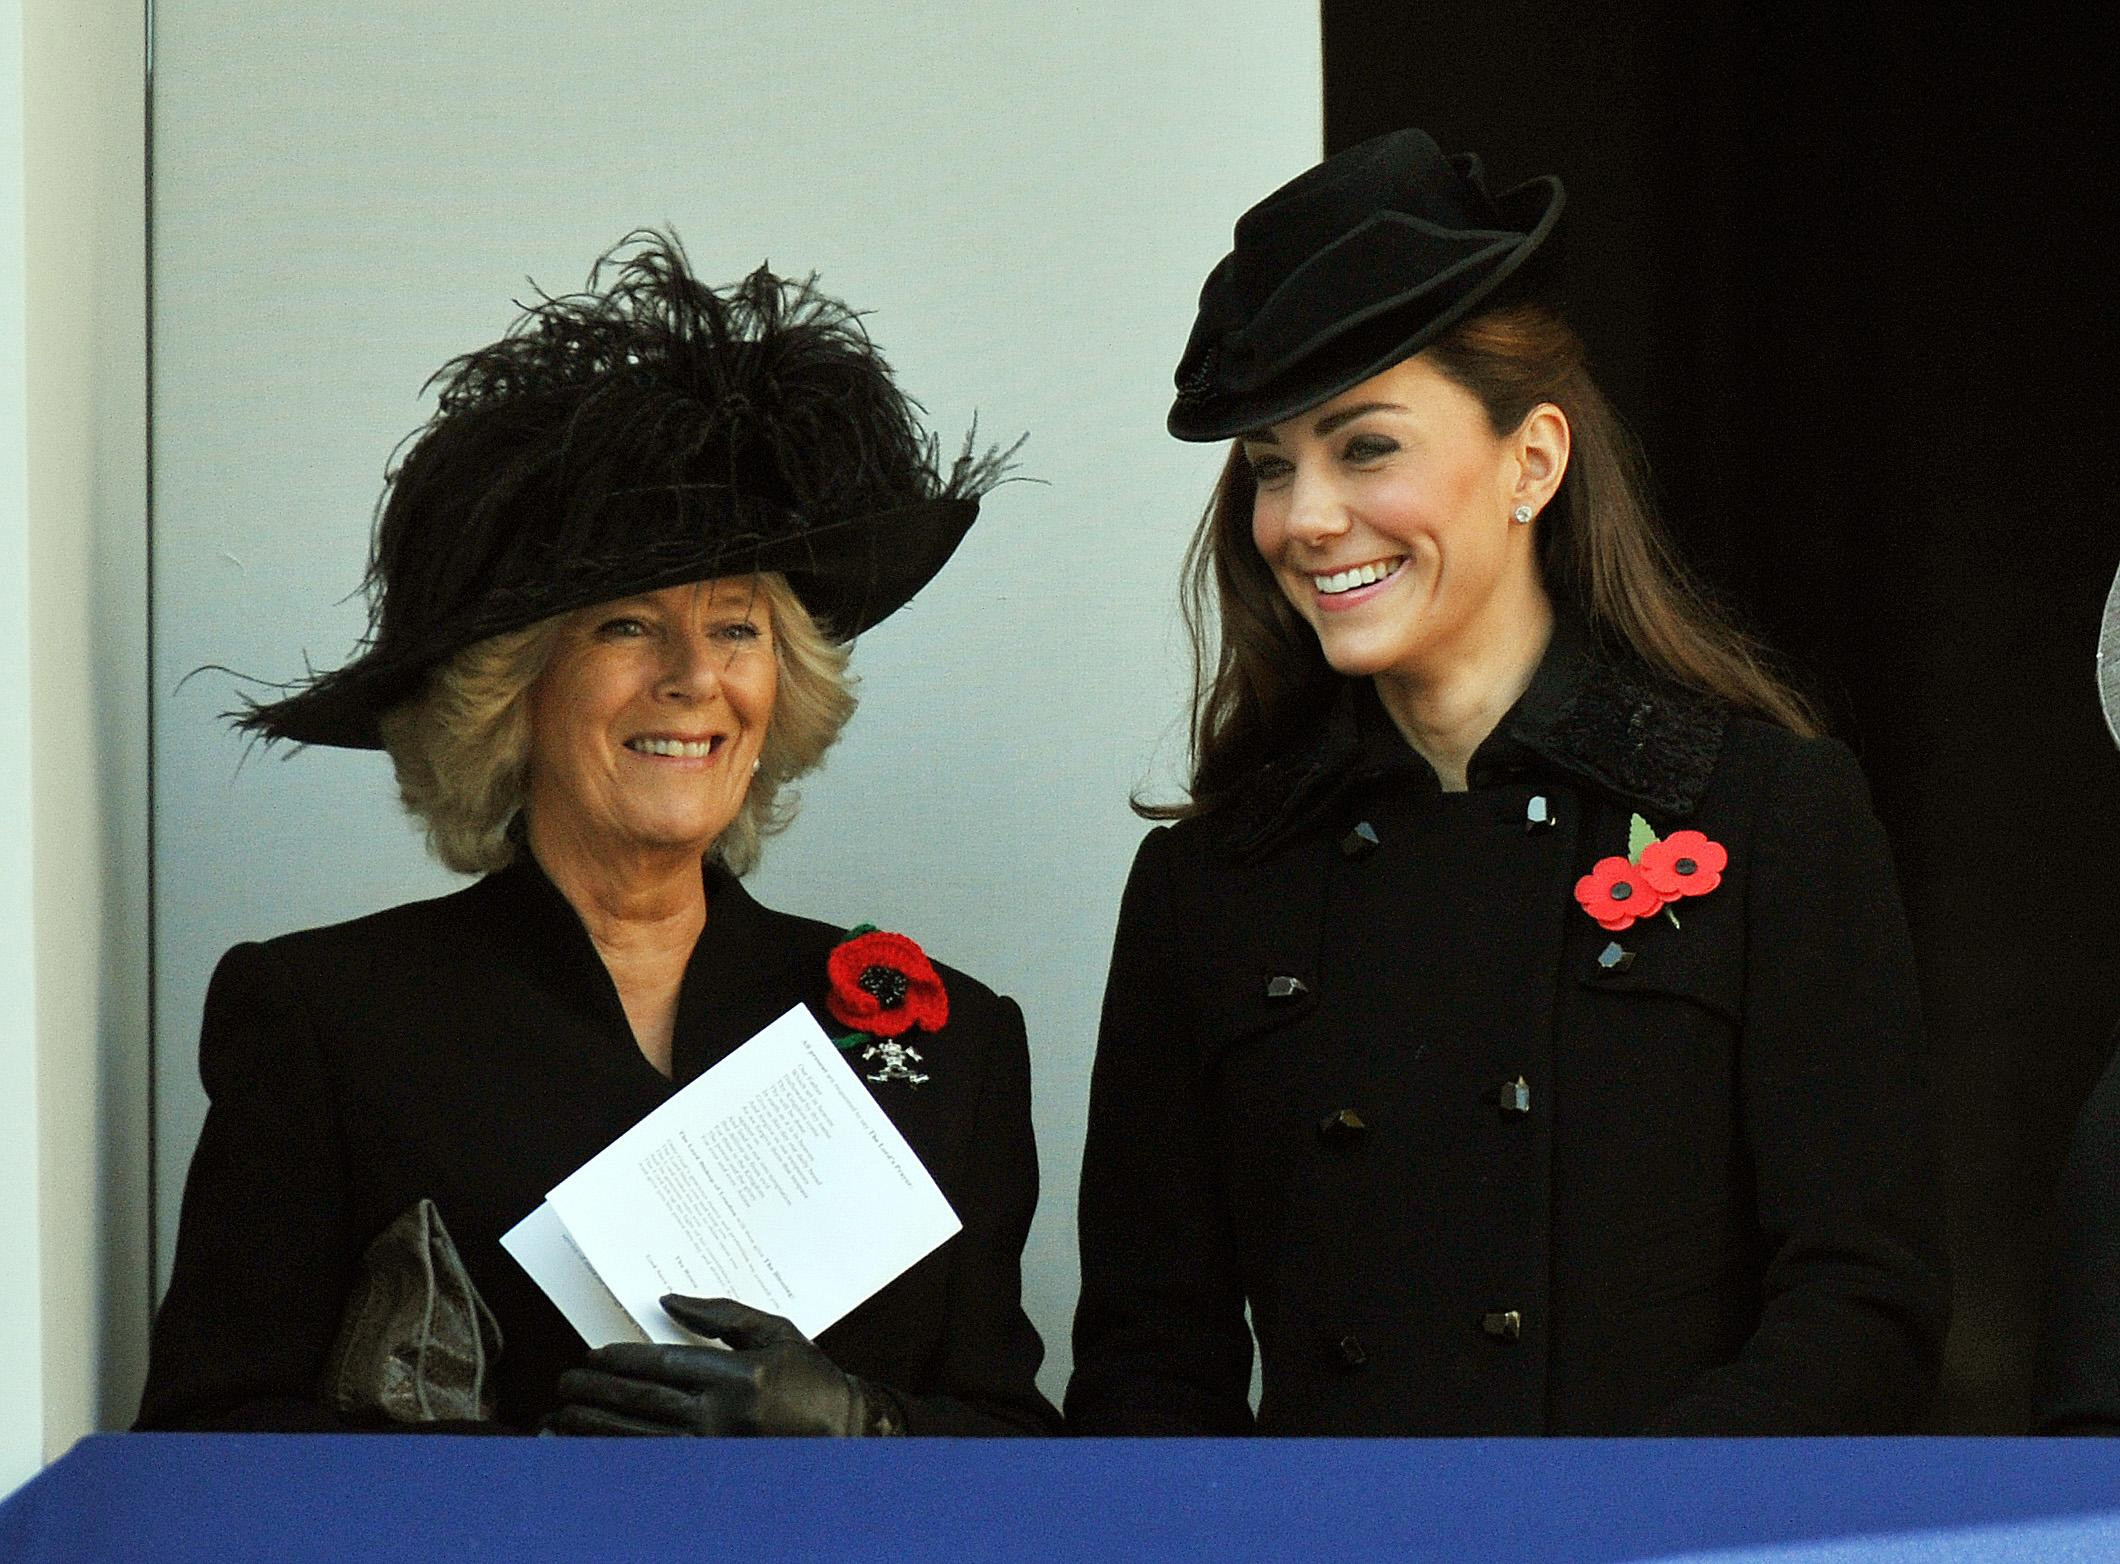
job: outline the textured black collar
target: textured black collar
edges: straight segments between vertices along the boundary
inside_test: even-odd
[[[708,920],[689,958],[680,991],[673,1061],[675,1083],[683,1084],[799,1001],[812,1001],[820,1016],[833,930],[762,906],[724,866],[710,859],[702,864]],[[524,842],[512,862],[475,887],[501,951],[559,1003],[577,1011],[603,1030],[630,1043],[633,1034],[614,983],[577,911],[542,869]]]
[[[1526,771],[1559,770],[1665,822],[1692,815],[1718,759],[1729,710],[1714,698],[1682,687],[1633,662],[1603,657],[1579,618],[1557,615],[1554,633],[1529,686],[1471,758],[1467,779],[1475,789]],[[1350,788],[1403,770],[1412,785],[1439,788],[1433,769],[1400,737],[1368,680],[1346,679],[1304,742],[1259,772],[1232,808],[1233,843],[1245,855],[1263,853],[1324,813]]]

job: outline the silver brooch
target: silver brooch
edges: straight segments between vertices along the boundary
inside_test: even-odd
[[[928,1075],[912,1068],[922,1062],[922,1056],[917,1050],[894,1039],[879,1039],[864,1049],[861,1056],[864,1062],[882,1061],[882,1069],[865,1077],[869,1082],[879,1083],[902,1080],[915,1087],[929,1080]]]

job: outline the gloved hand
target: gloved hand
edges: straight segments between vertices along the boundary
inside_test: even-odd
[[[789,1435],[890,1435],[904,1432],[902,1411],[891,1392],[842,1371],[788,1320],[731,1300],[668,1295],[660,1300],[667,1315],[690,1332],[722,1341],[727,1346],[621,1343],[598,1349],[558,1381],[562,1406],[544,1419],[543,1430],[565,1434]]]

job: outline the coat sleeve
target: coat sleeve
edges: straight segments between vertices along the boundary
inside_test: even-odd
[[[1761,794],[1746,911],[1748,938],[1738,1108],[1753,1171],[1758,1225],[1769,1247],[1759,1324],[1735,1360],[1709,1371],[1653,1419],[1647,1432],[1662,1434],[1891,1433],[1916,1429],[1935,1392],[1948,1310],[1948,1282],[1913,953],[1884,838],[1856,763],[1843,745],[1823,741],[1794,744]]]
[[[1051,1434],[1058,1431],[1059,1417],[1035,1384],[1044,1345],[1021,1305],[1021,1255],[1037,1203],[1038,1169],[1032,1118],[1028,1050],[1021,1010],[1012,1000],[994,1000],[1000,1017],[991,1032],[972,1136],[978,1152],[957,1209],[964,1228],[956,1239],[949,1284],[948,1318],[939,1359],[919,1391],[889,1387],[905,1413],[906,1433],[917,1435]]]
[[[2116,1052],[2082,1110],[2072,1140],[2060,1187],[2060,1241],[2052,1269],[2034,1376],[2033,1430],[2041,1434],[2120,1434],[2120,1184],[2113,1175],[2120,1166],[2120,1052]]]
[[[1213,1122],[1199,1067],[1200,1051],[1172,965],[1182,927],[1171,904],[1168,863],[1173,835],[1163,828],[1150,834],[1138,852],[1121,908],[1093,1072],[1079,1211],[1082,1287],[1073,1330],[1074,1368],[1065,1403],[1070,1431],[1087,1434],[1245,1434],[1254,1426],[1248,1395],[1253,1353],[1240,1268],[1214,1151]]]
[[[317,1400],[317,1387],[350,1285],[357,1244],[348,1229],[341,1144],[330,1083],[320,1060],[297,982],[281,960],[264,945],[237,945],[220,961],[209,986],[200,1043],[200,1071],[211,1103],[185,1184],[173,1275],[153,1328],[148,1376],[137,1429],[345,1430],[349,1426]]]

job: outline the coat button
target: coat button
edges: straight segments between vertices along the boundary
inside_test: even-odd
[[[1295,976],[1277,975],[1269,978],[1265,992],[1268,1000],[1286,1000],[1300,997],[1310,991],[1309,985]]]
[[[1491,1338],[1513,1342],[1520,1338],[1522,1330],[1522,1318],[1520,1312],[1515,1310],[1486,1312],[1482,1317],[1481,1327],[1484,1333]]]
[[[1343,855],[1350,859],[1359,859],[1376,850],[1380,843],[1379,835],[1371,823],[1365,820],[1359,822],[1340,839],[1339,848]]]
[[[1597,964],[1601,975],[1615,975],[1624,973],[1635,963],[1635,953],[1612,940],[1598,953]]]
[[[1530,833],[1550,829],[1557,823],[1553,808],[1545,795],[1533,795],[1528,802],[1526,816],[1526,832]]]
[[[1527,1114],[1530,1110],[1530,1093],[1527,1081],[1520,1075],[1512,1081],[1503,1083],[1497,1090],[1498,1104],[1504,1114]]]
[[[1368,1125],[1353,1108],[1343,1108],[1321,1119],[1317,1127],[1319,1138],[1329,1144],[1346,1144],[1358,1139],[1367,1132]]]
[[[1342,1336],[1335,1345],[1341,1366],[1350,1371],[1364,1366],[1368,1362],[1366,1351],[1357,1335],[1349,1333]]]

